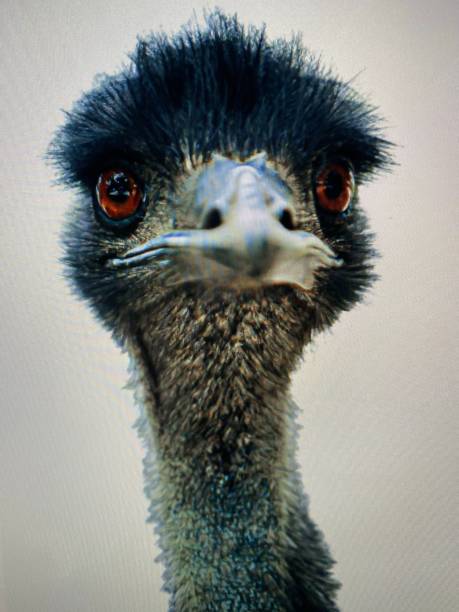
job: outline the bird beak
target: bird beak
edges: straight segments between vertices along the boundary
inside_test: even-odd
[[[201,202],[197,207],[202,229],[172,232],[153,239],[128,251],[121,257],[111,260],[111,266],[118,267],[157,263],[165,270],[175,262],[182,271],[182,281],[203,280],[243,285],[294,284],[310,290],[314,283],[314,273],[318,268],[340,266],[341,262],[330,247],[318,237],[305,231],[287,229],[282,222],[282,214],[290,214],[290,207],[285,195],[269,188],[257,169],[246,164],[239,164],[234,167],[234,162],[229,175],[229,188],[220,189],[210,197],[208,191],[200,189]]]

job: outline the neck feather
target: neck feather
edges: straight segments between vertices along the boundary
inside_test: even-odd
[[[135,330],[131,330],[131,348],[143,392],[144,417],[141,421],[141,433],[151,444],[152,457],[147,458],[145,466],[147,481],[156,474],[150,489],[153,516],[159,524],[166,568],[166,586],[172,593],[172,610],[294,610],[291,594],[294,587],[288,565],[291,523],[292,483],[298,479],[292,459],[289,436],[291,417],[288,398],[289,376],[309,335],[295,309],[302,306],[280,290],[268,299],[261,293],[249,300],[244,296],[218,294],[218,302],[203,295],[159,302],[155,309],[155,322],[139,317]]]

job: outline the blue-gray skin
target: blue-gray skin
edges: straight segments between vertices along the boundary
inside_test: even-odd
[[[202,30],[184,29],[176,38],[154,37],[139,43],[132,65],[115,77],[107,77],[75,105],[50,149],[66,183],[79,187],[80,197],[70,212],[63,236],[67,272],[77,290],[132,358],[133,380],[141,409],[138,427],[147,448],[145,463],[146,491],[151,500],[151,515],[158,527],[171,610],[178,612],[227,611],[335,611],[338,583],[331,574],[332,558],[309,514],[295,457],[296,442],[295,409],[288,392],[290,377],[312,335],[327,326],[359,300],[373,279],[371,238],[357,196],[358,187],[374,170],[388,165],[387,142],[380,136],[374,111],[347,86],[322,71],[297,42],[267,42],[262,29],[245,32],[236,19],[215,12]],[[144,195],[138,210],[125,220],[109,219],[96,198],[98,176],[113,167],[134,175]],[[335,159],[353,171],[356,185],[347,212],[332,214],[320,208],[315,195],[315,180],[322,167]]]

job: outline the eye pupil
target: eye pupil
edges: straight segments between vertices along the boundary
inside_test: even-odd
[[[114,201],[118,203],[124,202],[129,198],[131,191],[131,186],[128,177],[123,173],[116,173],[111,176],[107,182],[107,188],[106,193],[109,198]]]
[[[335,199],[339,197],[343,189],[343,179],[337,171],[331,170],[328,174],[326,178],[325,191],[327,197],[331,199]]]

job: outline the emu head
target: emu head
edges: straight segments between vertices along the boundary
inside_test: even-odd
[[[266,41],[264,30],[244,29],[236,20],[214,13],[203,30],[188,28],[170,40],[158,35],[139,42],[131,63],[117,75],[104,77],[75,104],[52,144],[51,153],[66,184],[79,188],[80,198],[70,213],[64,234],[66,268],[78,289],[118,338],[126,336],[131,322],[151,315],[158,298],[172,300],[188,292],[217,296],[228,290],[241,301],[258,296],[283,296],[302,305],[295,312],[310,333],[332,323],[341,310],[350,309],[373,279],[371,238],[358,199],[358,187],[388,162],[387,142],[381,137],[375,112],[347,85],[323,70],[298,42]]]

